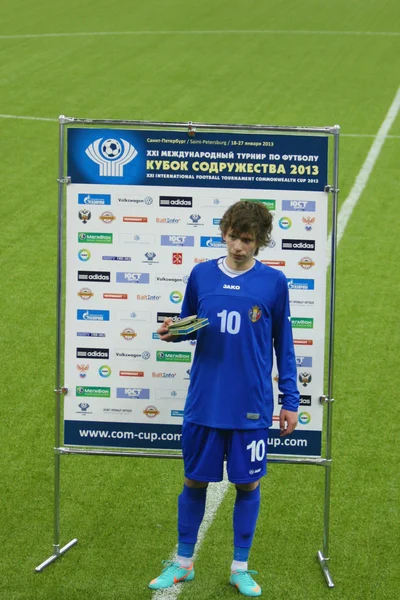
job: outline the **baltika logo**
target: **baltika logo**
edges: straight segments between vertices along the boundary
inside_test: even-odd
[[[91,211],[87,209],[81,209],[80,211],[79,209],[78,216],[80,220],[81,220],[83,224],[86,224],[89,219],[90,221],[91,217]]]
[[[118,177],[123,177],[123,167],[134,159],[138,153],[134,146],[122,138],[118,140],[114,138],[107,139],[99,138],[89,145],[85,151],[86,155],[95,163],[99,165],[99,176]]]
[[[135,331],[133,329],[129,328],[125,328],[121,333],[120,335],[126,340],[130,341],[134,339],[137,335]]]
[[[149,418],[154,418],[161,413],[160,412],[155,406],[150,405],[143,410],[143,414],[144,414]]]
[[[88,300],[94,296],[93,292],[88,288],[83,288],[76,294],[83,300]]]
[[[310,373],[306,372],[301,372],[303,373],[300,373],[298,378],[300,383],[304,386],[302,387],[307,387],[308,384],[311,383],[312,379],[312,377]]]
[[[255,305],[250,309],[249,314],[250,321],[254,323],[256,322],[261,318],[262,312],[262,311],[259,306]]]
[[[300,267],[301,267],[306,270],[307,270],[315,266],[315,262],[309,257],[303,257],[298,263]]]

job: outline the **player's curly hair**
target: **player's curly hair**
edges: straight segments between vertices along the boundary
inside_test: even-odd
[[[270,242],[273,223],[273,216],[266,206],[262,202],[242,200],[229,207],[223,216],[220,222],[220,229],[224,237],[230,229],[234,235],[239,236],[246,233],[255,236],[257,249],[254,255],[256,256],[260,248],[264,247]]]

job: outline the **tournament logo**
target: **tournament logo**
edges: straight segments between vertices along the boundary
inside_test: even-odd
[[[255,305],[250,309],[250,310],[248,314],[251,321],[251,322],[255,323],[256,322],[261,318],[262,312],[262,311],[259,306]]]
[[[112,223],[116,218],[110,211],[104,211],[99,217],[99,218],[103,223],[108,224]]]
[[[291,218],[283,216],[285,217],[280,218],[278,223],[280,228],[286,230],[290,228],[292,224]]]
[[[155,418],[158,414],[159,416],[160,412],[155,406],[151,405],[150,405],[143,410],[143,414],[144,414],[149,418]]]
[[[158,261],[153,260],[157,257],[156,253],[149,251],[150,252],[146,252],[144,255],[146,258],[146,260],[142,261],[143,263],[151,265],[152,264],[158,264]]]
[[[306,270],[307,270],[315,266],[315,262],[309,257],[303,257],[298,263],[300,267],[301,267]]]
[[[89,250],[85,249],[83,249],[78,252],[78,256],[79,260],[83,262],[87,262],[91,258],[91,254]]]
[[[193,223],[187,223],[190,225],[201,225],[199,222],[201,218],[201,216],[197,214],[193,214],[189,217],[192,222]]]
[[[80,211],[79,209],[78,216],[80,220],[81,220],[83,224],[85,224],[90,220],[91,216],[91,211],[87,209],[81,209]]]
[[[99,176],[110,177],[123,177],[123,167],[134,159],[138,153],[134,146],[122,138],[118,139],[112,138],[104,140],[104,138],[99,138],[89,145],[85,152],[88,157],[95,163],[99,165]]]
[[[99,368],[98,372],[100,376],[104,378],[108,378],[111,374],[112,372],[111,368],[107,365],[103,365]]]
[[[311,383],[312,379],[312,377],[310,373],[306,372],[301,372],[303,373],[300,373],[298,378],[300,383],[304,386],[302,387],[307,387],[308,384]]]
[[[125,328],[121,333],[120,335],[126,340],[130,341],[134,339],[137,335],[135,331],[133,329],[129,328]]]
[[[94,296],[94,293],[88,288],[83,288],[76,294],[83,300],[88,300]]]
[[[312,226],[315,222],[315,217],[302,217],[302,221],[305,225],[305,227],[306,231],[310,231],[312,230]]]
[[[90,406],[87,402],[81,402],[78,406],[81,410],[81,411],[85,413]]]
[[[79,364],[81,365],[76,365],[79,373],[79,377],[82,378],[86,378],[87,374],[88,369],[89,371],[89,365]]]

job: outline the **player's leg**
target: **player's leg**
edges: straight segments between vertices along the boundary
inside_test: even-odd
[[[248,570],[248,559],[255,532],[260,505],[260,490],[259,479],[266,474],[266,446],[267,430],[262,430],[240,431],[232,432],[232,437],[228,449],[228,471],[229,479],[236,485],[236,496],[233,514],[234,548],[234,554],[231,569],[231,584],[236,586],[241,593],[247,596],[261,596],[261,589],[251,576],[256,572]]]
[[[172,561],[163,561],[167,564],[160,576],[150,582],[149,587],[153,589],[167,588],[181,581],[190,581],[194,578],[193,561],[194,551],[199,529],[204,515],[208,482],[222,480],[224,450],[223,441],[215,430],[185,422],[182,429],[182,443],[185,471],[184,487],[178,499],[178,549],[176,559]]]

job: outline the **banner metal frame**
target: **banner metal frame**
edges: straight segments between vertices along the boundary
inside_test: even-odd
[[[256,125],[224,124],[210,124],[198,122],[169,122],[92,119],[69,117],[62,115],[59,119],[58,211],[57,272],[56,317],[56,351],[55,396],[54,491],[53,548],[52,555],[35,568],[35,572],[39,573],[59,558],[79,541],[76,537],[60,548],[60,501],[61,455],[125,456],[132,457],[182,459],[182,453],[127,451],[77,448],[62,446],[61,427],[62,396],[68,391],[61,383],[62,352],[63,294],[64,279],[63,256],[64,209],[65,187],[70,181],[65,170],[66,129],[68,125],[97,125],[128,126],[134,128],[148,127],[172,130],[183,130],[191,133],[197,130],[239,132],[262,132],[334,135],[333,168],[333,185],[327,185],[324,191],[332,194],[332,229],[330,255],[331,259],[329,309],[328,366],[328,395],[320,397],[320,402],[327,405],[325,424],[325,457],[305,458],[268,456],[268,462],[284,464],[305,464],[325,467],[323,544],[322,549],[317,552],[317,557],[328,587],[333,589],[334,585],[329,568],[331,468],[332,464],[332,429],[334,350],[336,283],[337,227],[339,181],[339,146],[340,126],[316,127]]]

